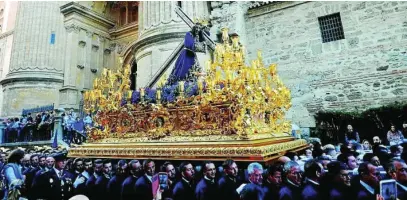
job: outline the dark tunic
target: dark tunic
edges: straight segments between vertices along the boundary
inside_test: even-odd
[[[303,200],[322,200],[322,198],[319,191],[320,191],[320,187],[314,183],[310,181],[307,181],[306,185],[305,185],[303,190],[302,191],[301,195]]]
[[[242,183],[239,179],[235,178],[236,179],[231,179],[231,178],[227,176],[223,176],[223,177],[219,179],[218,184],[219,197],[222,199],[239,200],[240,198],[236,190]]]
[[[103,175],[98,177],[96,180],[94,188],[95,189],[94,192],[95,192],[93,196],[95,200],[96,199],[108,199],[107,196],[108,198],[107,186],[110,179],[110,177],[108,175],[104,174]]]
[[[183,179],[180,180],[175,186],[173,192],[173,200],[195,200],[195,187],[194,185],[187,182]]]
[[[86,187],[85,191],[86,195],[89,199],[94,199],[97,195],[96,196],[97,191],[95,185],[97,178],[96,179],[95,174],[91,176],[90,177],[87,181],[86,183]]]
[[[298,187],[289,183],[286,183],[281,189],[279,193],[279,199],[282,200],[297,200],[301,198],[302,187]]]
[[[80,184],[79,183],[75,189],[74,187],[74,192],[77,196],[79,194],[86,195],[86,184],[88,180],[88,178],[82,174],[79,174],[76,178],[76,179],[81,178],[85,179],[84,180],[84,182]],[[90,175],[91,178],[94,175]]]
[[[145,175],[141,176],[136,182],[135,187],[136,195],[138,200],[149,200],[153,199],[152,188],[152,183],[149,178]]]
[[[280,187],[273,184],[267,181],[265,181],[264,186],[265,199],[279,199],[279,195]]]
[[[217,185],[213,179],[212,181],[204,178],[202,178],[200,182],[197,185],[195,191],[196,199],[199,200],[214,200],[219,199],[219,195]]]
[[[133,177],[135,176],[130,175],[123,181],[121,191],[121,199],[124,200],[134,200],[136,197],[135,186],[136,180],[137,182],[138,177]]]
[[[117,175],[110,179],[110,180],[107,185],[107,191],[110,198],[111,199],[117,199],[121,194],[121,190],[122,184],[124,180],[127,177],[123,176],[117,176]]]

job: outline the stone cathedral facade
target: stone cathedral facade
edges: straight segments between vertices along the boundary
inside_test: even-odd
[[[291,90],[293,107],[286,116],[301,127],[314,127],[313,114],[320,110],[360,110],[396,102],[406,102],[407,96],[407,2],[224,2],[200,2],[180,1],[142,2],[17,2],[0,4],[0,21],[2,28],[0,38],[1,101],[1,116],[19,116],[22,109],[51,104],[58,108],[70,108],[79,109],[82,92],[92,87],[92,80],[101,73],[103,67],[116,68],[126,64],[133,65],[137,88],[145,86],[180,43],[189,28],[174,12],[175,6],[180,6],[192,18],[207,18],[212,22],[211,37],[217,42],[222,27],[229,27],[231,32],[238,33],[242,42],[247,48],[248,60],[255,58],[258,49],[262,49],[265,64],[277,63],[279,76]]]

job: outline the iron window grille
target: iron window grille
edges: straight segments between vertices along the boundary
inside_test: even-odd
[[[338,40],[345,39],[340,13],[333,13],[335,14],[325,15],[327,16],[318,17],[323,43],[334,41]]]

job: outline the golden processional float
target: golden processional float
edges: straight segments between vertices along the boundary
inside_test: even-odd
[[[93,89],[84,93],[84,108],[86,112],[94,114],[95,127],[87,129],[88,137],[88,143],[73,147],[69,151],[69,157],[126,158],[144,159],[145,158],[173,160],[223,160],[231,158],[237,161],[252,161],[267,162],[289,151],[295,151],[305,148],[307,141],[291,137],[291,123],[284,119],[285,112],[291,107],[291,98],[289,90],[277,76],[275,63],[266,68],[262,61],[261,51],[257,52],[257,59],[252,61],[250,66],[246,66],[244,60],[244,48],[240,45],[238,36],[232,37],[230,41],[227,29],[223,29],[223,44],[218,44],[215,49],[213,61],[207,61],[205,75],[199,75],[195,82],[188,82],[180,81],[175,85],[167,85],[165,75],[160,80],[156,89],[142,88],[138,91],[130,91],[130,65],[125,66],[115,73],[109,70],[104,69],[101,77],[94,80]]]

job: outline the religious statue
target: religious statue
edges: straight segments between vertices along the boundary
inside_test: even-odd
[[[167,85],[172,85],[180,81],[191,81],[196,82],[197,77],[197,73],[200,73],[202,69],[199,64],[197,57],[196,52],[201,52],[206,53],[206,47],[205,38],[203,35],[204,32],[209,35],[209,27],[200,23],[196,23],[192,30],[186,33],[184,40],[184,48],[181,52],[177,60],[176,61],[175,66],[170,75],[168,81]]]

